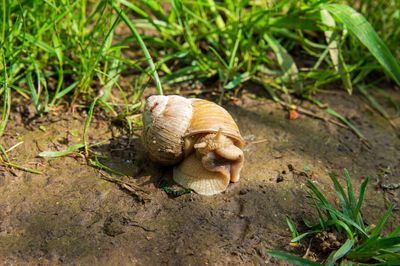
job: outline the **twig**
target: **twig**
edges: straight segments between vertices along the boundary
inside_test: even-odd
[[[156,230],[149,229],[145,227],[138,224],[132,223],[134,224],[128,224],[126,225],[138,227],[144,230],[144,231],[151,232],[155,232]]]
[[[14,145],[5,151],[8,152],[12,150],[23,143],[23,141],[20,142]]]
[[[131,183],[129,183],[119,179],[111,177],[105,174],[104,172],[100,171],[99,171],[102,176],[103,179],[108,181],[114,183],[118,184],[121,188],[125,189],[132,193],[144,201],[149,201],[152,199],[142,194],[149,194],[149,192],[144,190],[141,188]],[[139,190],[142,193],[138,193]]]

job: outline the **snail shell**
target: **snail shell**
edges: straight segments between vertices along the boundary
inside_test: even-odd
[[[142,136],[142,140],[150,158],[155,161],[165,165],[172,165],[177,163],[183,159],[183,153],[184,141],[183,137],[187,130],[191,121],[193,112],[192,109],[191,101],[180,96],[170,95],[172,96],[152,96],[148,98],[144,109],[143,118],[144,130]]]
[[[204,195],[212,195],[224,191],[230,182],[238,182],[244,159],[243,150],[245,143],[236,124],[231,116],[225,109],[214,103],[199,99],[187,99],[181,96],[171,95],[169,96],[152,96],[147,99],[143,116],[144,128],[142,138],[144,146],[152,160],[168,166],[181,163],[174,167],[173,178],[178,184]]]

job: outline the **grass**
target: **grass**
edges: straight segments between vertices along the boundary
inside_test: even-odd
[[[326,85],[340,81],[344,90],[350,94],[357,88],[378,112],[388,119],[400,114],[400,109],[397,103],[381,89],[377,90],[390,100],[397,111],[396,115],[388,113],[370,92],[383,80],[374,78],[378,75],[400,85],[400,68],[398,63],[400,31],[396,25],[400,18],[398,1],[393,0],[377,3],[373,1],[361,0],[355,3],[336,0],[235,1],[227,0],[217,2],[213,0],[179,1],[75,0],[46,1],[42,2],[26,0],[0,0],[1,7],[0,46],[0,96],[2,100],[2,119],[0,123],[0,137],[6,128],[14,97],[22,97],[34,105],[38,116],[44,115],[61,104],[71,107],[78,106],[90,110],[93,102],[114,121],[126,121],[131,132],[133,127],[130,116],[139,110],[142,93],[150,84],[155,85],[159,94],[163,94],[163,88],[185,82],[213,84],[212,88],[219,93],[219,103],[225,96],[230,95],[248,81],[260,83],[273,99],[289,110],[298,108],[293,104],[292,97],[298,97],[312,101],[365,141],[364,135],[338,112],[317,101],[314,97],[315,93],[323,91]],[[133,68],[138,73],[133,84],[122,88],[121,82],[132,73]],[[123,111],[114,107],[123,104]],[[130,33],[120,33],[128,28]]]
[[[367,226],[365,223],[361,214],[361,209],[368,181],[368,177],[361,185],[358,200],[356,200],[348,170],[344,170],[347,186],[347,193],[334,175],[329,174],[341,203],[341,210],[337,209],[329,203],[321,191],[309,180],[307,180],[311,200],[310,204],[317,208],[319,224],[311,225],[309,221],[304,220],[305,225],[307,225],[311,231],[299,235],[290,217],[287,217],[289,228],[293,236],[292,243],[296,243],[305,237],[310,235],[314,235],[321,232],[336,232],[346,239],[339,248],[331,252],[323,265],[334,265],[340,261],[340,265],[357,265],[361,264],[392,265],[397,265],[400,261],[400,226],[387,236],[381,236],[381,231],[391,212],[394,206],[393,202],[377,226]],[[279,251],[268,251],[270,255],[290,262],[294,264],[305,265],[321,265],[321,264],[299,257]]]
[[[159,52],[156,57],[163,64],[161,68],[166,74],[163,79],[168,84],[191,79],[195,77],[200,80],[216,75],[222,84],[222,93],[233,88],[254,75],[265,75],[272,76],[273,80],[267,79],[263,81],[284,93],[309,94],[318,89],[324,84],[343,78],[345,87],[351,86],[350,74],[355,73],[365,77],[367,71],[364,66],[373,64],[375,69],[382,67],[390,70],[389,74],[399,83],[399,67],[394,58],[364,17],[346,5],[334,4],[339,1],[284,1],[268,4],[264,2],[246,1],[225,1],[217,3],[211,0],[186,2],[172,1],[172,10],[167,14],[156,2],[140,2],[134,5],[126,1],[120,1],[143,18],[137,20],[138,26],[158,30],[162,37],[147,36],[147,42]],[[316,64],[309,66],[295,62],[293,55],[298,56],[300,52],[314,58]],[[393,27],[398,15],[390,14],[382,17],[381,20],[388,19]],[[173,59],[180,61],[177,69],[171,69],[167,62]],[[366,50],[362,45],[371,51],[372,55],[364,65]],[[150,10],[153,16],[143,14],[143,10]],[[370,1],[361,1],[363,9]],[[358,58],[351,57],[357,48]],[[397,43],[397,38],[387,39]],[[379,67],[373,56],[381,63]]]
[[[6,93],[9,89],[32,101],[39,116],[43,115],[61,103],[67,103],[73,105],[77,99],[90,100],[101,94],[102,106],[106,106],[112,114],[116,113],[111,103],[107,104],[113,88],[117,83],[123,71],[133,67],[142,70],[136,61],[125,58],[122,52],[127,46],[115,41],[116,34],[115,29],[121,22],[121,14],[116,12],[119,6],[110,5],[108,1],[99,1],[92,3],[84,0],[74,1],[47,1],[43,2],[27,1],[9,1],[3,0],[1,5],[2,15],[1,43],[0,50],[2,61],[1,93],[4,97],[5,105],[12,101],[10,94]],[[136,103],[146,85],[145,79],[140,77],[136,86],[136,100],[131,103],[125,102],[128,110]],[[136,60],[152,61],[148,53],[144,53],[145,57],[139,52]],[[4,116],[8,113],[3,111],[2,127],[6,123]],[[121,90],[123,99],[127,91]],[[141,48],[147,51],[146,47],[141,42]],[[102,87],[101,93],[96,87]],[[151,70],[156,73],[154,66]],[[150,74],[143,71],[144,75]]]

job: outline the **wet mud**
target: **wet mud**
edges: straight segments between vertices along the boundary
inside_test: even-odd
[[[96,116],[90,126],[89,141],[93,143],[105,140],[102,145],[92,148],[102,164],[126,175],[121,177],[93,167],[78,153],[58,158],[42,158],[37,156],[40,152],[63,150],[81,141],[85,118],[84,114],[55,112],[44,118],[22,115],[22,110],[14,110],[1,143],[6,149],[23,142],[8,153],[13,163],[39,171],[43,174],[34,174],[0,165],[0,259],[6,264],[55,264],[206,265],[252,265],[275,264],[280,261],[267,255],[266,250],[277,249],[303,255],[309,243],[293,247],[289,245],[291,234],[286,223],[286,216],[290,216],[301,233],[305,228],[302,218],[316,222],[317,216],[315,209],[307,204],[306,181],[307,177],[323,191],[330,202],[338,204],[328,173],[333,172],[338,176],[340,182],[344,184],[343,167],[350,172],[355,191],[366,177],[370,177],[362,210],[365,222],[376,225],[391,202],[399,203],[400,189],[384,189],[383,185],[393,185],[400,182],[400,140],[389,123],[370,108],[359,96],[349,97],[340,93],[318,95],[319,99],[349,119],[368,139],[370,147],[366,146],[349,130],[301,113],[296,120],[289,120],[287,111],[258,91],[248,88],[239,99],[225,105],[237,122],[246,141],[245,155],[246,159],[240,182],[230,185],[226,192],[213,196],[202,196],[192,193],[177,197],[168,196],[161,187],[166,183],[173,189],[180,189],[172,180],[172,169],[152,163],[143,152],[138,131],[131,141],[119,128],[113,126],[100,115]],[[400,222],[400,207],[395,207],[384,232],[392,231]],[[301,106],[328,118],[327,114],[305,101]],[[383,170],[389,168],[392,174],[385,176]],[[317,250],[318,240],[313,240],[312,246]]]

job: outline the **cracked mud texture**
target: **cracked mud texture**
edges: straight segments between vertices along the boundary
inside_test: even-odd
[[[0,257],[5,264],[72,264],[203,265],[252,265],[283,263],[267,255],[266,250],[275,249],[303,254],[308,243],[295,247],[288,246],[291,236],[284,217],[291,216],[299,232],[304,231],[303,218],[316,222],[317,212],[307,204],[306,183],[307,176],[325,193],[330,202],[339,204],[327,173],[334,172],[344,185],[343,168],[348,168],[357,196],[360,184],[367,176],[371,176],[362,210],[365,222],[376,225],[391,202],[399,203],[399,190],[383,190],[375,185],[377,176],[382,176],[382,168],[391,167],[392,173],[383,182],[400,183],[400,140],[388,122],[374,112],[359,96],[349,97],[341,93],[318,95],[319,99],[349,119],[368,138],[371,148],[366,147],[350,130],[301,114],[297,120],[289,120],[287,112],[271,100],[260,98],[264,93],[248,88],[239,99],[224,106],[231,112],[247,142],[245,153],[246,160],[240,182],[230,185],[225,193],[209,197],[192,193],[175,198],[167,195],[161,187],[165,181],[174,189],[180,188],[171,180],[171,167],[162,167],[149,161],[143,151],[138,134],[129,144],[126,135],[120,133],[99,115],[94,118],[89,131],[89,143],[110,139],[95,149],[102,164],[127,175],[120,177],[92,167],[78,153],[58,158],[41,158],[36,156],[43,151],[64,150],[80,141],[81,135],[73,136],[72,131],[83,132],[85,117],[80,114],[51,113],[45,118],[34,118],[29,110],[14,110],[0,143],[7,149],[22,141],[20,145],[8,153],[13,163],[41,171],[40,175],[0,166]],[[396,206],[384,229],[386,233],[399,225],[400,210]],[[112,177],[132,185],[130,191],[115,183],[103,179]],[[328,118],[327,114],[307,102],[301,105]],[[311,170],[303,171],[302,166],[308,166]],[[45,132],[39,129],[40,125],[45,126]],[[291,172],[288,165],[295,169]]]

